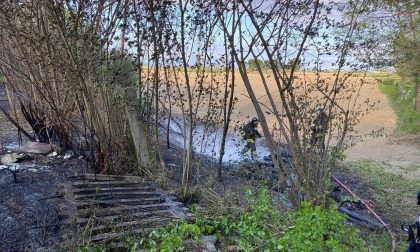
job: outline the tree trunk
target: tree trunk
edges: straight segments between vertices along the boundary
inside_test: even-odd
[[[150,167],[152,162],[149,151],[147,137],[147,132],[144,124],[140,117],[139,119],[139,114],[135,107],[137,97],[135,88],[126,88],[125,93],[126,103],[127,101],[126,108],[127,118],[129,122],[131,135],[135,145],[136,151],[136,156],[141,167]]]
[[[416,80],[415,93],[416,91],[415,102],[415,111],[420,112],[420,83],[419,78],[420,80],[419,76]]]

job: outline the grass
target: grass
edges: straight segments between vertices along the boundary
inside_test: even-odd
[[[397,125],[398,125],[397,131],[401,133],[407,133],[420,134],[420,113],[414,111],[415,85],[412,83],[404,83],[400,78],[396,77],[388,77],[380,79],[379,80],[380,83],[379,88],[384,94],[388,96],[395,111],[398,117]]]
[[[396,235],[398,241],[397,244],[398,251],[403,251],[407,244],[405,234],[399,229],[399,225],[414,222],[418,210],[416,203],[416,195],[420,187],[420,178],[414,178],[409,179],[387,172],[383,164],[370,160],[362,160],[358,161],[348,162],[354,172],[362,178],[371,188],[375,192],[372,200],[375,202],[374,209],[378,210],[380,215],[384,217],[385,221],[391,224],[391,227]],[[390,251],[388,234],[384,231],[379,231],[366,235],[365,241],[373,247],[372,251]]]
[[[413,172],[419,170],[420,170],[420,165],[416,165],[412,164],[410,165],[406,167],[405,166],[405,170],[409,172]]]

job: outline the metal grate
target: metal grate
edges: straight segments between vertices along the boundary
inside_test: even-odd
[[[65,212],[61,213],[64,219],[64,226],[71,227],[76,227],[83,231],[87,238],[90,242],[104,242],[117,240],[125,235],[130,234],[142,235],[147,233],[154,229],[161,228],[169,224],[172,220],[181,219],[192,220],[193,216],[183,204],[179,202],[173,197],[166,194],[151,183],[139,177],[131,176],[97,175],[91,174],[83,175],[69,178],[69,182],[61,186],[62,193],[69,204]]]

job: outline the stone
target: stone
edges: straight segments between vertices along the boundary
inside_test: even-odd
[[[7,154],[0,156],[0,162],[3,164],[10,164],[15,163],[20,160],[19,159],[20,155],[16,153],[10,153],[12,154]]]
[[[209,235],[207,236],[201,236],[200,239],[201,244],[203,244],[205,249],[204,251],[210,252],[214,252],[218,251],[215,246],[217,239],[215,235]]]
[[[54,157],[58,155],[59,154],[55,151],[53,152],[49,154],[48,153],[48,157]]]
[[[68,159],[72,157],[73,155],[73,154],[71,151],[67,153],[63,156],[63,159]]]

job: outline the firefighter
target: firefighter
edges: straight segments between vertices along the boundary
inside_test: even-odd
[[[325,136],[327,132],[329,125],[330,127],[332,117],[329,117],[325,112],[323,108],[317,108],[316,110],[316,114],[315,118],[312,122],[310,128],[312,132],[311,134],[310,145],[313,146],[317,146],[323,149],[325,149]]]
[[[419,189],[417,196],[417,204],[420,205],[420,191]]]
[[[259,120],[255,116],[254,118],[242,128],[240,132],[243,138],[246,142],[246,146],[242,149],[242,154],[246,154],[251,149],[252,159],[256,158],[257,155],[255,142],[256,138],[261,138],[261,134],[255,129],[258,127]]]

